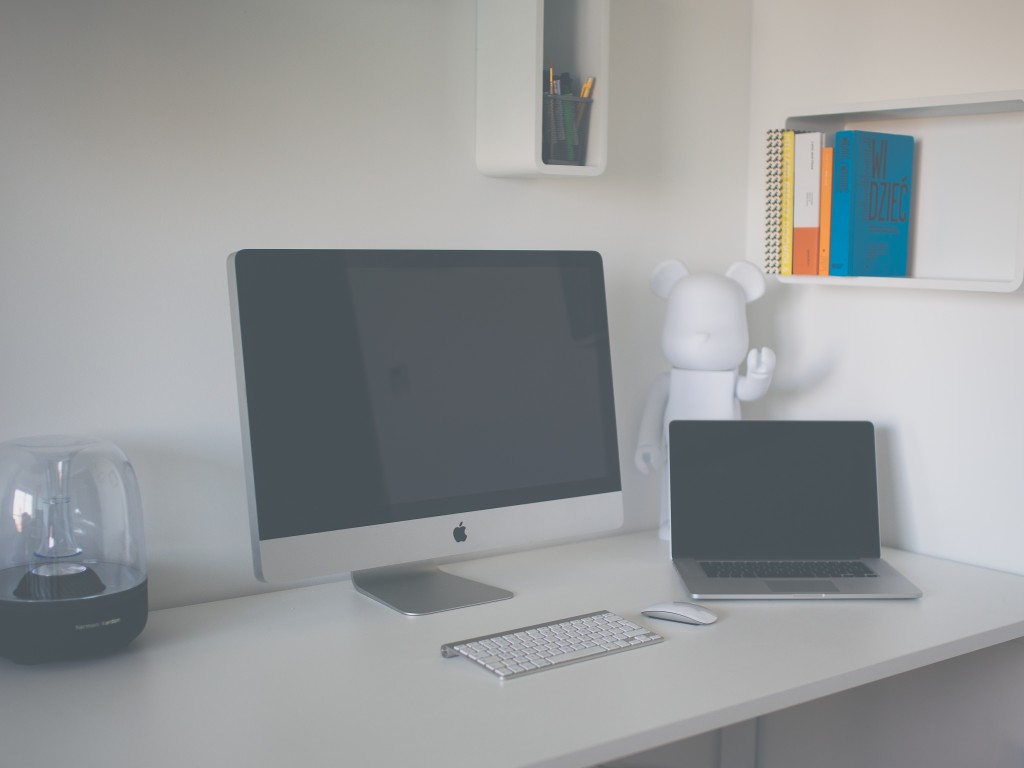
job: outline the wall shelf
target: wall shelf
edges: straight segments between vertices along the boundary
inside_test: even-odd
[[[605,170],[607,141],[610,0],[477,0],[477,109],[476,158],[478,169],[487,176],[515,177],[566,176],[597,176]],[[582,78],[594,76],[595,84],[585,165],[549,165],[542,162],[542,70],[549,64]]]
[[[910,252],[910,276],[902,278],[779,276],[780,282],[798,284],[824,284],[1008,292],[1017,290],[1024,281],[1024,91],[888,103],[866,104],[791,113],[785,120],[785,128],[833,132],[848,128],[909,134],[917,138]]]

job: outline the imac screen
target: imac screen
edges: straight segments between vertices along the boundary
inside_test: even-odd
[[[501,510],[507,521],[531,505],[621,492],[602,264],[596,252],[534,251],[373,251],[251,250],[232,254],[231,270],[250,497],[259,542],[359,529],[418,536],[408,522],[443,517],[449,539],[452,520],[480,510]],[[379,561],[449,556],[447,541],[443,551],[408,552],[402,547]],[[499,549],[506,542],[485,542]]]

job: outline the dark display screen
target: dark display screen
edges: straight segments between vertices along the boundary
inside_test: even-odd
[[[594,252],[476,251],[349,251],[249,250],[234,255],[236,297],[253,480],[261,540],[620,490],[607,319],[601,258]]]

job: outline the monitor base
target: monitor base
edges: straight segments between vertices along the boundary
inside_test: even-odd
[[[423,615],[507,599],[513,596],[513,592],[442,571],[432,566],[401,566],[352,571],[352,583],[357,591],[401,613],[412,616]]]

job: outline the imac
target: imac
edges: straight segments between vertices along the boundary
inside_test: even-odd
[[[351,573],[356,589],[404,613],[415,615],[512,597],[508,590],[467,580],[438,568],[438,564],[485,553],[525,548],[611,530],[622,525],[622,501],[602,260],[597,252],[584,251],[241,250],[228,260],[248,500],[256,575],[265,582],[288,583]]]

